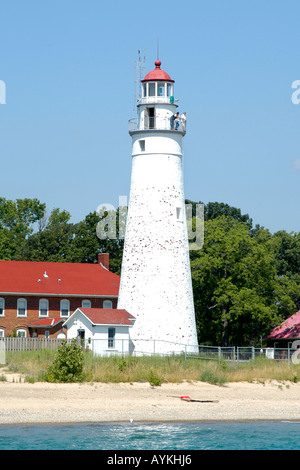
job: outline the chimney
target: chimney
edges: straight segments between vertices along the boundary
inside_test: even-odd
[[[108,270],[109,270],[109,253],[98,253],[98,263],[100,264]]]

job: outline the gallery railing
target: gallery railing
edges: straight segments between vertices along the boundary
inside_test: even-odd
[[[145,119],[140,119],[134,118],[129,120],[129,133],[137,131],[158,130],[179,131],[177,132],[186,133],[186,122],[181,121],[180,118],[177,122],[175,119],[174,123],[168,118],[153,117],[149,117]]]

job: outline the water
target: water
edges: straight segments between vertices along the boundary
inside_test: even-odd
[[[300,450],[300,422],[286,421],[257,421],[255,422],[209,422],[187,423],[120,423],[116,424],[98,423],[47,425],[0,425],[0,450]]]

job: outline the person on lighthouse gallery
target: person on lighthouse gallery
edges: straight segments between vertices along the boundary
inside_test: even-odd
[[[171,130],[174,130],[174,126],[176,131],[177,129],[178,131],[179,123],[179,112],[177,112],[177,113],[171,116],[170,120],[171,126]]]
[[[175,114],[170,117],[170,122],[171,130],[174,130],[174,126],[175,120],[176,115]]]

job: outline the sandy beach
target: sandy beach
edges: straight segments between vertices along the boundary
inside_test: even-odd
[[[100,422],[128,422],[132,420],[141,422],[235,420],[300,420],[300,383],[229,383],[223,387],[201,382],[186,382],[178,384],[165,384],[155,387],[146,382],[140,383],[105,384],[101,383],[67,384],[33,383],[19,382],[19,377],[7,373],[7,381],[0,381],[0,424],[53,423]],[[181,400],[182,395],[203,402],[189,402]],[[204,402],[211,399],[216,402]]]

